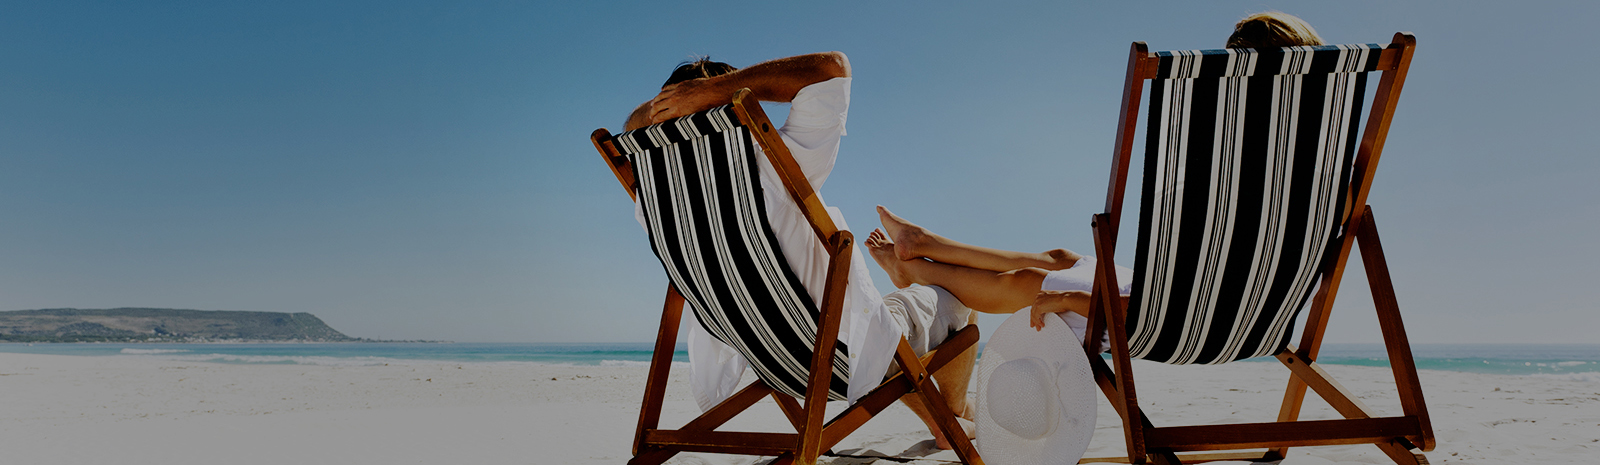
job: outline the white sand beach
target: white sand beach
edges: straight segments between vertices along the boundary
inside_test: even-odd
[[[642,366],[586,367],[515,363],[412,363],[384,366],[248,365],[176,361],[127,356],[89,357],[0,353],[0,464],[283,464],[287,463],[394,464],[512,463],[547,464],[617,464],[627,461],[646,369]],[[1593,463],[1600,450],[1600,383],[1546,378],[1423,371],[1421,375],[1440,445],[1427,455],[1431,463]],[[1288,372],[1271,363],[1241,363],[1199,368],[1140,363],[1135,368],[1142,403],[1156,424],[1268,421],[1274,418]],[[953,452],[933,450],[931,438],[906,408],[896,405],[843,443],[823,462],[837,464],[896,463],[933,464],[957,461]],[[1379,412],[1398,412],[1387,369],[1330,365],[1326,368]],[[1386,458],[1372,445],[1293,449],[1283,464],[1386,463]],[[676,426],[698,413],[687,389],[687,367],[679,364],[669,387],[664,424]],[[1122,452],[1122,434],[1114,413],[1102,397],[1097,430],[1088,456],[1113,457]],[[778,431],[786,425],[775,406],[758,406],[729,427]],[[683,454],[671,464],[764,464],[762,458]],[[1334,418],[1331,409],[1313,400],[1306,418]]]

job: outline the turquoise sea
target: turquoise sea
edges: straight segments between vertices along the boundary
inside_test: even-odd
[[[292,364],[348,366],[431,363],[533,363],[584,366],[646,366],[651,356],[652,343],[306,343],[232,344],[0,343],[0,352],[86,356],[159,358],[172,360],[237,364]],[[1412,348],[1419,369],[1558,378],[1600,383],[1600,344],[1416,344]],[[1387,366],[1387,356],[1382,344],[1327,344],[1319,358],[1321,363],[1333,365]],[[675,362],[688,362],[684,346],[680,343],[674,356]],[[1271,358],[1251,359],[1264,363]]]
[[[1418,369],[1490,374],[1519,375],[1600,383],[1600,344],[1414,344],[1411,349]],[[1326,344],[1318,358],[1319,363],[1330,365],[1351,365],[1381,367],[1389,367],[1387,352],[1382,344]],[[1276,359],[1266,357],[1248,361],[1268,361],[1276,363]]]

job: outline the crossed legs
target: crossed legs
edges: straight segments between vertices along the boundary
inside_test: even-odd
[[[1082,256],[1063,248],[1038,253],[1016,252],[970,245],[946,238],[897,216],[880,205],[878,209],[883,230],[873,230],[864,244],[874,259],[890,276],[895,286],[901,288],[914,284],[935,285],[945,288],[972,309],[987,313],[1008,314],[1033,304],[1040,291],[1044,277],[1050,271],[1071,268]]]
[[[1053,270],[1070,268],[1081,256],[1066,249],[1056,249],[1037,253],[1019,252],[996,249],[962,243],[933,233],[892,213],[884,207],[878,205],[877,209],[884,232],[894,245],[895,255],[901,260],[924,258],[943,263],[990,271],[1006,271],[1031,267]]]

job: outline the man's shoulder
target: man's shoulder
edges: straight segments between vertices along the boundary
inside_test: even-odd
[[[848,97],[850,90],[852,77],[836,77],[830,79],[810,84],[802,88],[798,93],[793,101],[794,103],[799,104],[802,99],[815,99],[831,97],[842,97],[845,99],[844,104],[848,105]]]
[[[839,127],[841,134],[848,114],[851,77],[839,77],[811,84],[801,89],[791,103],[789,114],[784,124],[786,129],[815,128]]]

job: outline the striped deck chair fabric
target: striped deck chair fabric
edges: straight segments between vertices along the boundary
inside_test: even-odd
[[[632,161],[638,183],[637,201],[642,206],[652,249],[660,260],[671,283],[678,289],[705,330],[713,337],[740,352],[770,387],[795,397],[804,397],[817,337],[819,310],[787,263],[768,222],[759,174],[757,144],[729,105],[616,135],[614,141],[619,151]],[[829,400],[844,400],[850,371],[847,346],[840,340],[836,346]]]
[[[1338,247],[1367,74],[1376,68],[1382,45],[1354,45],[1158,52],[1159,69],[1151,90],[1133,289],[1127,320],[1131,357],[1176,364],[1212,364],[1275,354],[1287,344],[1287,337],[1302,306],[1314,292],[1325,257]]]

